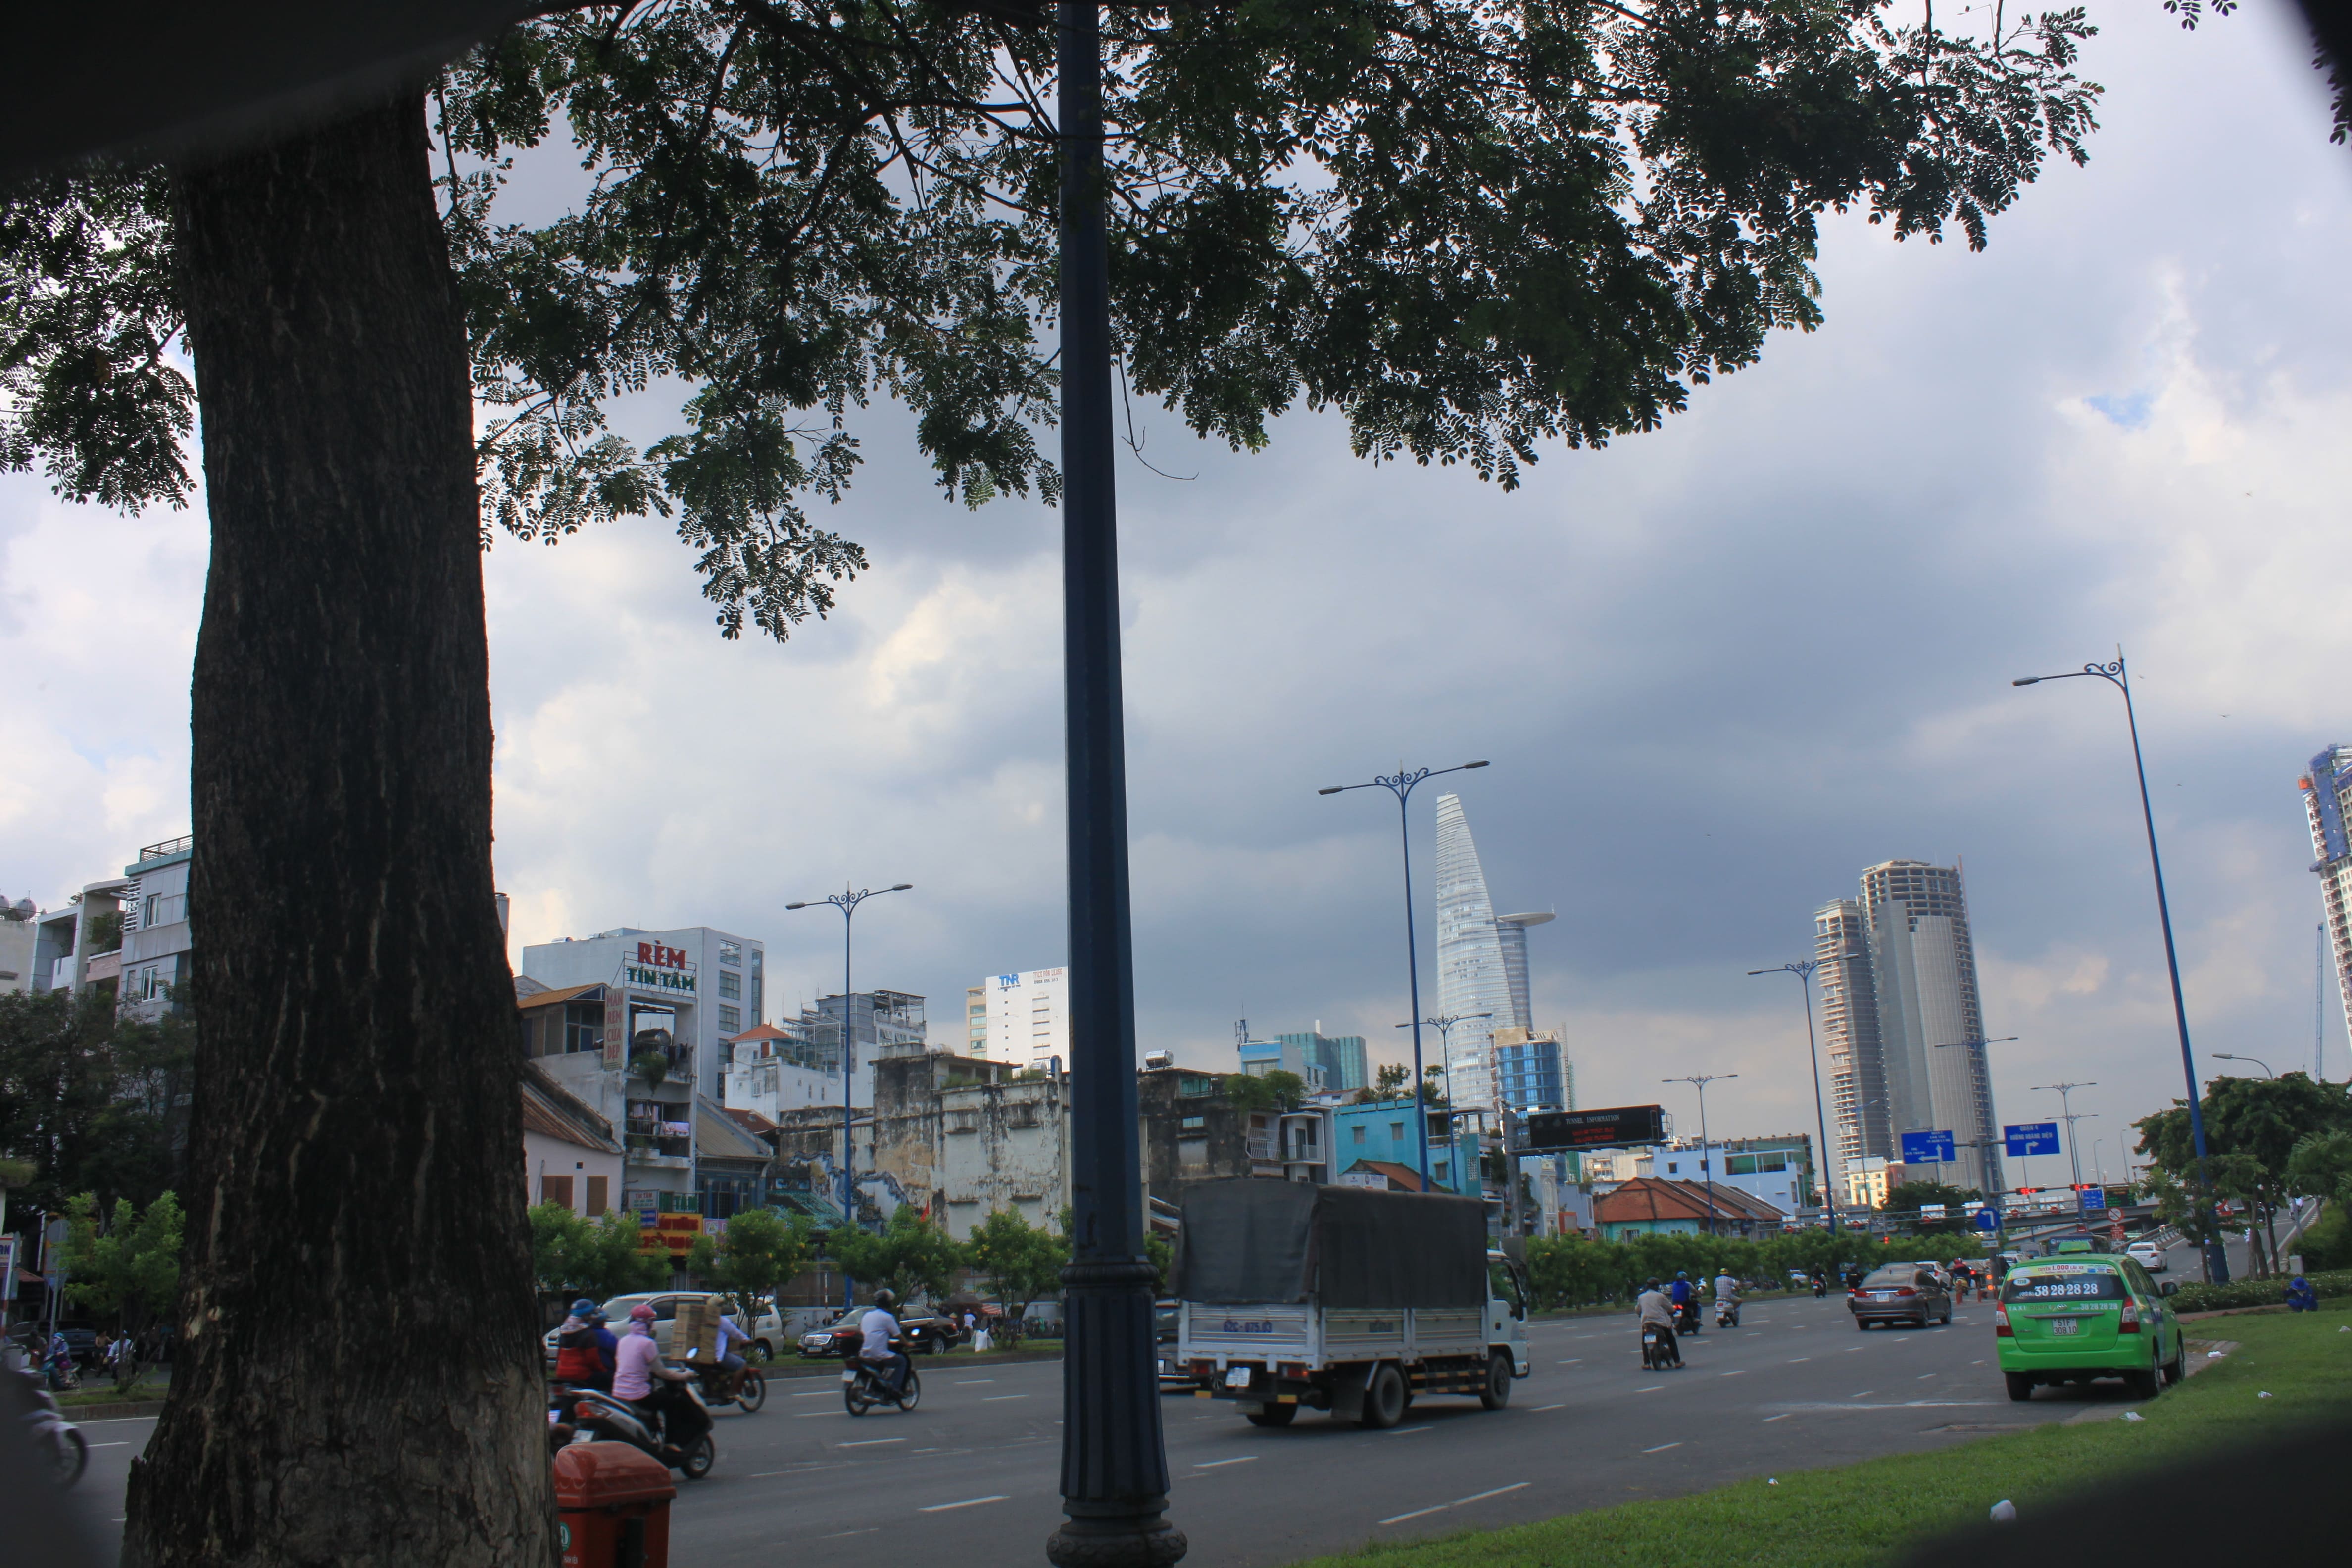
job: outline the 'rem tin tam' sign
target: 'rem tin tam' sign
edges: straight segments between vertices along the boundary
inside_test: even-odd
[[[624,963],[624,983],[643,988],[693,993],[698,989],[695,968],[686,952],[657,942],[641,942],[635,944],[635,958]]]

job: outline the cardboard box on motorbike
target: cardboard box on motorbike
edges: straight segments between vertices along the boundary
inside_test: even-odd
[[[676,1316],[671,1324],[667,1356],[678,1360],[691,1359],[703,1365],[715,1364],[719,1360],[719,1321],[722,1315],[716,1300],[684,1300],[677,1304]]]

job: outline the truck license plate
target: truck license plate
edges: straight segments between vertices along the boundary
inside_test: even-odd
[[[2055,1318],[2049,1321],[2050,1331],[2053,1336],[2071,1336],[2079,1333],[2081,1320],[2074,1318]]]
[[[1252,1378],[1252,1368],[1247,1365],[1236,1365],[1229,1368],[1225,1379],[1226,1386],[1234,1388],[1244,1388],[1250,1384]]]

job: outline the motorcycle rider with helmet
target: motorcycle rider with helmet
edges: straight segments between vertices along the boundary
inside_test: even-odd
[[[606,1318],[593,1300],[583,1298],[573,1302],[558,1335],[554,1382],[611,1393],[618,1341],[606,1325]]]
[[[1715,1299],[1719,1326],[1737,1326],[1739,1300],[1738,1283],[1727,1264],[1721,1266],[1714,1282]]]
[[[1686,1270],[1678,1270],[1667,1294],[1676,1314],[1678,1331],[1695,1336],[1699,1332],[1696,1289],[1691,1283]]]
[[[618,1342],[612,1394],[634,1405],[650,1424],[658,1424],[664,1444],[682,1453],[690,1449],[713,1423],[702,1405],[681,1386],[694,1382],[694,1374],[665,1367],[652,1329],[656,1315],[649,1303],[640,1303],[631,1309],[628,1331]]]
[[[886,1288],[875,1291],[870,1308],[859,1321],[862,1337],[859,1357],[865,1363],[886,1370],[885,1384],[894,1398],[903,1392],[909,1363],[907,1357],[897,1350],[893,1342],[901,1330],[893,1310],[898,1302],[894,1293]]]

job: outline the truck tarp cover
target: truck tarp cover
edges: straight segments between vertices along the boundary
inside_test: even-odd
[[[1184,1300],[1213,1303],[1294,1303],[1312,1300],[1336,1308],[1424,1308],[1481,1306],[1487,1299],[1484,1205],[1476,1199],[1241,1177],[1193,1187],[1184,1195],[1177,1266],[1176,1293]]]

